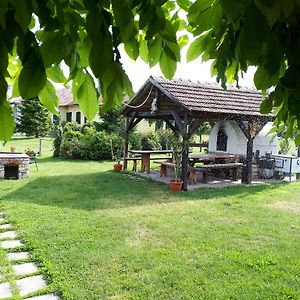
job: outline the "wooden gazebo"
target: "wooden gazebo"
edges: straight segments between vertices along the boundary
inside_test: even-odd
[[[258,90],[245,88],[240,89],[229,87],[225,90],[216,84],[209,84],[178,79],[170,80],[160,77],[150,77],[123,110],[122,113],[126,119],[125,158],[128,154],[128,134],[132,128],[138,124],[143,119],[157,119],[165,121],[169,128],[175,133],[181,135],[183,139],[182,158],[182,169],[181,178],[184,182],[183,189],[187,190],[188,174],[188,164],[189,142],[190,138],[205,121],[212,122],[223,120],[234,120],[238,125],[247,138],[246,171],[245,183],[251,183],[252,177],[252,163],[253,141],[256,136],[266,123],[273,120],[274,116],[270,114],[266,115],[261,114],[259,108],[262,101],[262,97]],[[124,167],[127,167],[125,160]]]

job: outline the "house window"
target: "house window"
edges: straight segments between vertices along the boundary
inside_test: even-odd
[[[220,127],[218,132],[217,139],[217,151],[227,151],[227,146],[228,136],[225,131],[224,127]]]
[[[66,115],[66,122],[72,122],[72,112],[67,112]]]
[[[59,119],[60,120],[59,116],[55,115],[53,115],[53,123],[59,123]]]
[[[79,124],[81,124],[81,112],[76,112],[76,122]]]

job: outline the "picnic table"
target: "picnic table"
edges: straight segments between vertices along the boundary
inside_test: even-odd
[[[150,170],[150,161],[154,159],[156,160],[159,159],[172,159],[172,157],[161,157],[151,158],[151,155],[156,154],[172,154],[172,150],[129,150],[129,153],[136,155],[140,155],[141,157],[141,172],[145,172],[146,170],[149,174]]]
[[[218,163],[222,163],[228,160],[231,160],[235,158],[235,155],[227,153],[221,152],[213,152],[215,153],[201,154],[190,154],[189,157],[189,161],[191,166],[193,166],[197,163],[203,162],[206,163],[211,163],[209,162]]]

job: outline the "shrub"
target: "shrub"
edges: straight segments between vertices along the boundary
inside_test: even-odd
[[[160,146],[158,135],[154,132],[153,134],[152,132],[150,133],[142,134],[141,142],[141,146],[142,150],[154,150],[162,148]]]
[[[108,133],[104,131],[97,131],[94,126],[90,124],[81,127],[75,124],[76,125],[69,123],[64,126],[61,142],[60,149],[60,155],[66,158],[78,159],[91,160],[98,160],[111,159],[111,140],[113,143],[113,149],[115,153],[122,151],[123,139],[119,136],[113,133]]]
[[[142,147],[141,141],[142,139],[142,134],[138,132],[130,132],[128,139],[129,141],[130,147],[133,149],[140,150]]]
[[[53,144],[53,150],[54,148],[53,156],[55,157],[59,157],[60,155],[60,149],[62,141],[62,138],[63,130],[62,126],[60,122],[58,122],[54,124],[52,133],[53,139],[54,137]]]
[[[286,139],[284,138],[279,140],[279,153],[282,154],[289,154],[292,148],[291,141],[290,139]]]
[[[168,130],[160,130],[156,131],[157,133],[157,134],[162,151],[163,150],[170,149],[171,147],[171,142],[174,136],[174,134],[171,130],[167,129]]]

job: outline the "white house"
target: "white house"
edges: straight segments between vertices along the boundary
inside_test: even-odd
[[[56,91],[58,99],[59,99],[59,105],[60,119],[63,121],[72,122],[76,122],[79,124],[83,124],[87,121],[80,109],[79,105],[77,102],[73,101],[73,97],[71,89],[62,88]],[[100,121],[100,117],[98,112],[94,120],[95,121]],[[53,116],[54,121],[57,117],[58,116]]]
[[[246,155],[247,147],[247,139],[242,131],[235,121],[222,121],[216,123],[212,129],[209,138],[208,152],[225,151],[234,154],[239,154]],[[256,153],[259,151],[259,155],[263,156],[267,153],[278,154],[279,146],[279,142],[277,136],[274,136],[268,133],[272,127],[272,123],[268,122],[262,129],[259,133],[254,140],[253,147],[253,152]]]

